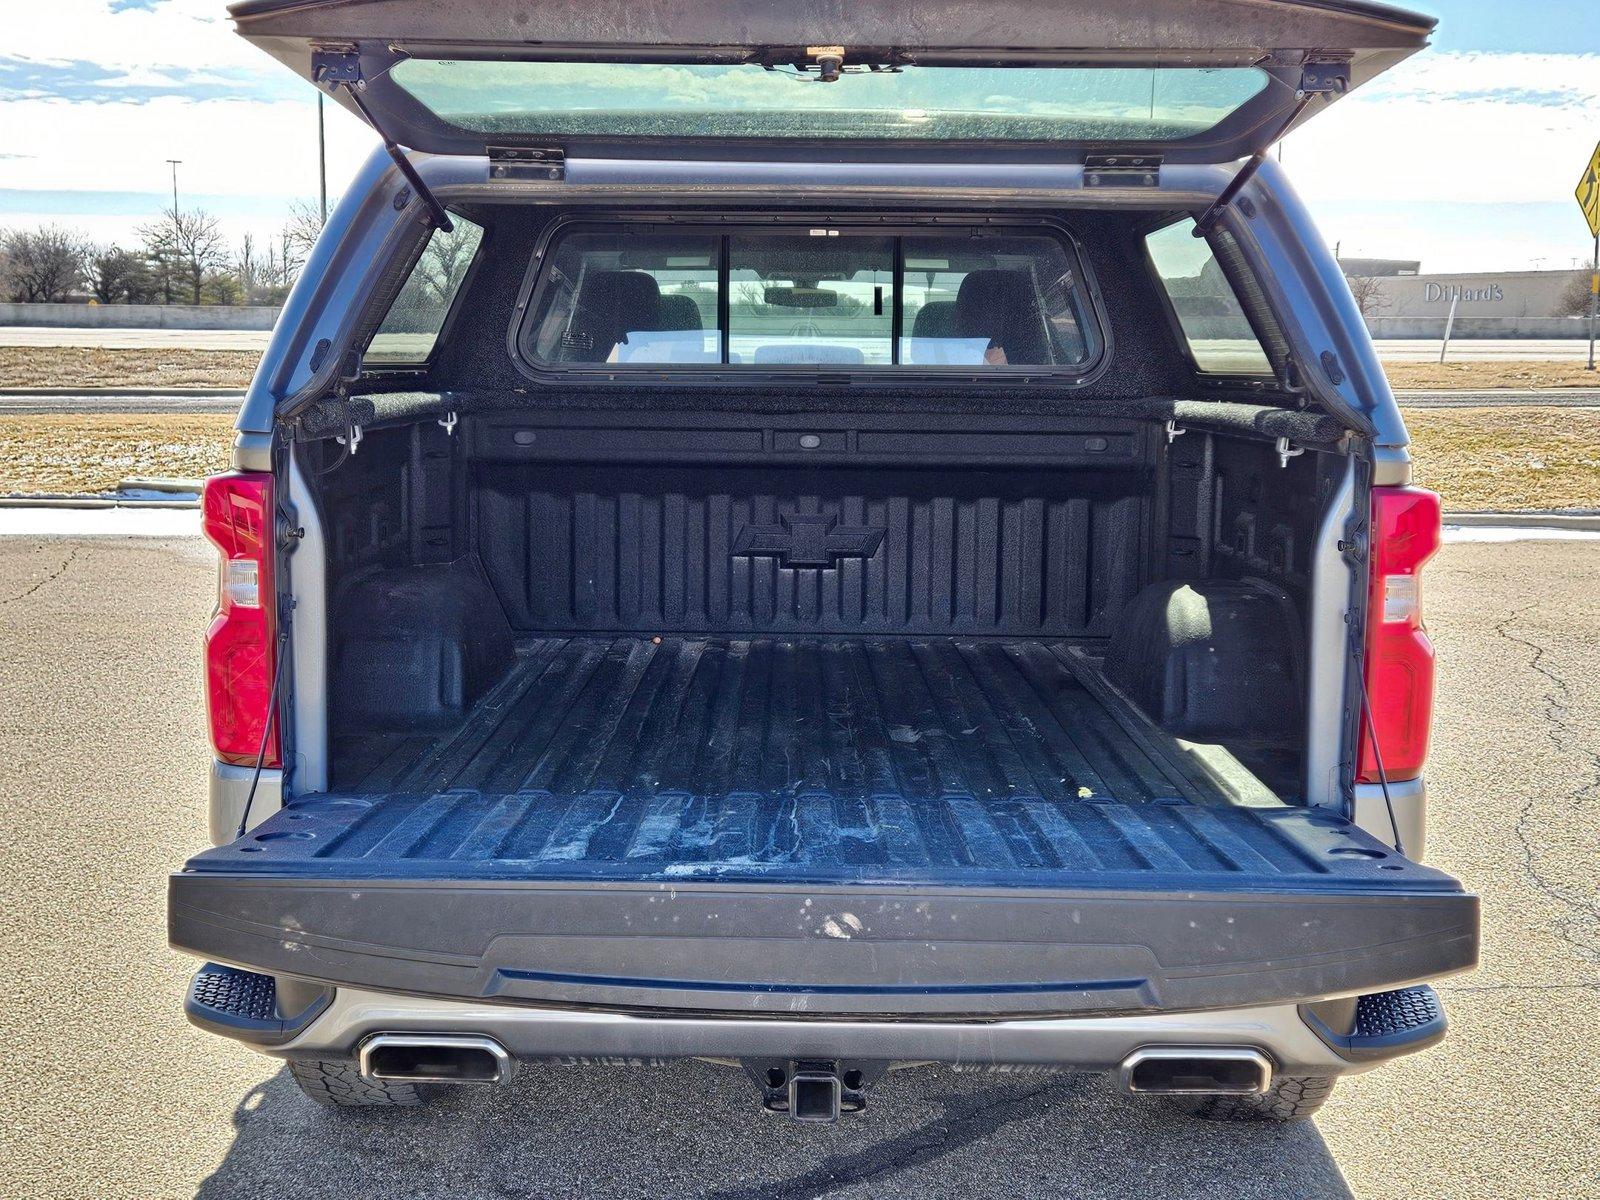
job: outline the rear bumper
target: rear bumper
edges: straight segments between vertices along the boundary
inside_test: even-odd
[[[206,959],[340,987],[503,1005],[725,1016],[991,1020],[1001,1017],[1143,1015],[1270,1006],[1387,990],[1469,969],[1477,960],[1478,899],[1456,891],[1352,891],[1152,892],[862,885],[632,884],[565,881],[308,880],[189,871],[171,877],[168,930],[172,946]]]
[[[1286,1005],[1199,1013],[1007,1020],[991,1022],[820,1021],[637,1015],[519,1007],[342,989],[292,1041],[256,1049],[283,1058],[344,1058],[356,1056],[363,1042],[376,1033],[413,1033],[479,1036],[493,1040],[517,1061],[578,1060],[641,1063],[687,1058],[871,1061],[899,1064],[931,1062],[970,1068],[1009,1065],[1096,1072],[1117,1070],[1136,1050],[1163,1047],[1246,1047],[1264,1051],[1278,1073],[1328,1075],[1358,1073],[1427,1044],[1395,1044],[1382,1056],[1351,1057],[1319,1035],[1297,1007]]]

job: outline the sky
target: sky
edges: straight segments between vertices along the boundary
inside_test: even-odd
[[[183,207],[199,205],[217,216],[230,236],[269,238],[281,227],[291,201],[317,198],[316,90],[233,34],[222,0],[4,0],[6,30],[0,40],[0,228],[56,222],[81,228],[99,242],[134,242],[138,226],[171,202],[173,158]],[[1430,272],[1568,267],[1588,259],[1592,244],[1571,193],[1600,134],[1600,11],[1593,0],[1436,0],[1414,5],[1442,19],[1435,45],[1334,106],[1285,140],[1283,161],[1330,243],[1347,255],[1414,258]],[[326,107],[330,195],[337,196],[377,139],[354,117],[330,102]]]

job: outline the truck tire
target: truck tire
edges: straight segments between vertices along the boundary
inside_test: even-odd
[[[1336,1080],[1332,1077],[1281,1077],[1274,1080],[1267,1092],[1253,1095],[1169,1096],[1174,1105],[1194,1116],[1213,1121],[1262,1121],[1285,1122],[1305,1119],[1316,1113],[1331,1094]]]
[[[413,1107],[424,1104],[425,1098],[413,1083],[373,1080],[362,1076],[356,1063],[350,1060],[290,1060],[288,1066],[297,1084],[308,1098],[324,1106],[338,1108]]]

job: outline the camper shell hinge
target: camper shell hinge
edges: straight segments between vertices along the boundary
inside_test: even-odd
[[[1162,156],[1151,154],[1090,154],[1085,157],[1084,168],[1085,188],[1118,187],[1159,187]]]
[[[561,181],[565,176],[565,150],[557,147],[487,146],[491,179]]]

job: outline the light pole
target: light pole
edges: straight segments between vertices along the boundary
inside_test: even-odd
[[[183,160],[173,159],[166,159],[171,167],[173,199],[173,210],[175,217],[179,210],[177,175],[176,167],[181,164]]]
[[[1589,329],[1589,349],[1587,369],[1594,372],[1597,368],[1596,355],[1597,336],[1600,336],[1600,231],[1595,235],[1593,267],[1590,278]]]

